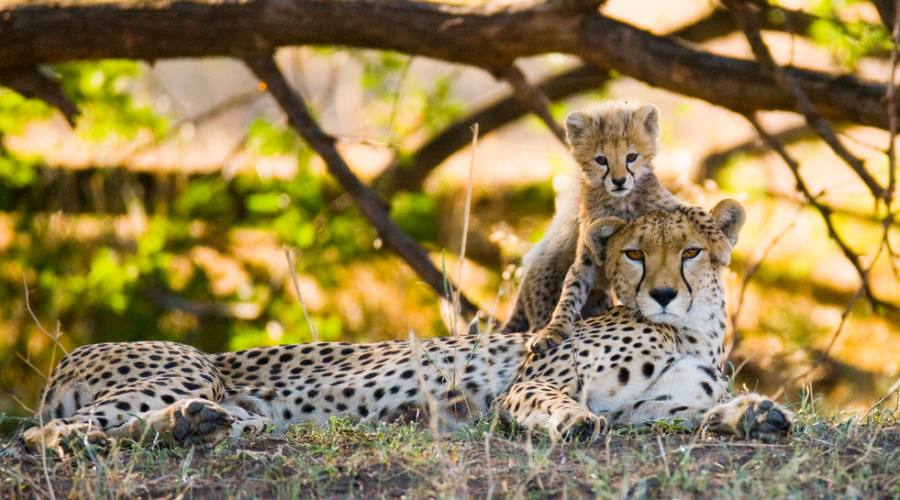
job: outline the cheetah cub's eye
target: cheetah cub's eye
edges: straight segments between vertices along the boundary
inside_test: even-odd
[[[608,161],[606,157],[601,155],[595,158],[595,160],[599,165],[604,166],[608,166]]]
[[[626,157],[627,164],[628,163],[633,163],[638,157],[638,155],[634,153],[629,153]]]
[[[695,257],[698,256],[701,251],[701,249],[697,248],[687,248],[689,249],[685,249],[682,253],[682,258],[685,259],[690,259]]]
[[[643,260],[644,256],[643,252],[640,250],[627,250],[623,253],[625,253],[626,257],[634,261],[639,261]]]

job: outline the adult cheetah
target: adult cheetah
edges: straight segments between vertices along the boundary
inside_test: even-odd
[[[103,441],[108,437],[162,436],[183,444],[212,443],[248,429],[261,430],[265,425],[307,421],[324,422],[333,415],[385,421],[426,414],[452,424],[470,421],[492,409],[530,430],[546,431],[553,438],[597,433],[607,424],[638,425],[661,419],[683,419],[686,424],[751,438],[786,433],[790,427],[790,413],[771,401],[754,393],[731,398],[721,369],[726,310],[719,270],[727,265],[745,214],[739,203],[725,199],[710,214],[694,206],[647,214],[627,223],[614,217],[596,221],[587,232],[590,251],[603,263],[622,306],[576,324],[574,335],[543,353],[530,355],[525,347],[528,333],[477,335],[368,344],[316,343],[257,348],[233,353],[205,354],[187,345],[164,342],[105,343],[80,347],[59,362],[45,390],[43,424],[23,432],[24,445],[33,450],[47,447],[63,451],[71,440]]]

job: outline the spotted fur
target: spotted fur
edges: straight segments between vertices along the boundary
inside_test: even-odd
[[[384,421],[433,419],[449,426],[463,424],[487,413],[491,408],[528,429],[548,433],[552,438],[596,436],[608,424],[641,424],[660,419],[683,419],[690,427],[706,423],[710,430],[752,437],[784,434],[790,426],[790,413],[756,394],[729,401],[726,379],[721,372],[725,306],[719,272],[743,221],[743,209],[734,201],[724,201],[711,214],[690,208],[647,214],[629,223],[614,218],[599,219],[587,233],[587,244],[597,260],[602,262],[623,305],[575,324],[574,335],[539,355],[526,351],[527,333],[500,333],[366,344],[324,342],[266,347],[208,355],[189,346],[170,342],[104,343],[80,347],[64,358],[54,371],[44,392],[43,426],[28,428],[22,436],[28,449],[50,448],[65,451],[75,442],[103,443],[108,438],[166,438],[182,444],[214,443],[229,435],[297,422],[325,423],[332,416]],[[674,287],[678,293],[666,306],[652,300],[654,288]],[[640,249],[644,261],[637,263],[624,252]],[[698,254],[685,261],[685,248],[700,247]]]

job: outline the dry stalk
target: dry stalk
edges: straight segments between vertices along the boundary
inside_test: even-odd
[[[284,247],[285,257],[288,263],[291,280],[299,301],[306,322],[311,333],[312,342],[319,342],[319,336],[317,330],[311,320],[297,280],[292,252],[288,247]]]

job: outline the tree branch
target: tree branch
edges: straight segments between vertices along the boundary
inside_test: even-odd
[[[758,136],[752,136],[750,139],[707,154],[699,163],[699,167],[694,179],[698,183],[715,177],[719,172],[735,155],[760,156],[771,150]],[[819,136],[805,124],[792,126],[772,134],[780,142],[787,145],[812,140]]]
[[[79,113],[76,106],[65,94],[60,84],[43,73],[37,66],[32,67],[0,69],[0,83],[12,89],[26,97],[39,99],[59,109],[68,122],[73,128]]]
[[[873,292],[869,278],[869,270],[864,267],[858,255],[851,249],[849,245],[837,231],[833,221],[831,208],[819,202],[816,196],[811,191],[801,175],[799,162],[792,157],[781,143],[764,129],[755,116],[746,114],[747,119],[767,145],[779,155],[787,165],[794,176],[797,187],[809,204],[813,206],[821,215],[825,223],[830,237],[839,247],[841,251],[857,272],[861,280],[861,288],[873,308],[880,307],[896,312],[897,306],[881,301]]]
[[[370,221],[385,244],[401,257],[419,276],[441,296],[451,299],[445,286],[447,278],[435,268],[424,249],[408,235],[402,231],[389,216],[385,209],[386,205],[375,193],[358,179],[335,148],[333,138],[325,134],[311,116],[302,98],[288,83],[271,56],[247,58],[245,62],[261,81],[267,85],[269,91],[286,114],[291,125],[318,155],[324,160],[329,171],[338,181],[364,216]],[[478,309],[466,297],[460,294],[459,300],[462,313],[468,316],[475,314]]]
[[[541,119],[562,144],[566,145],[566,132],[555,120],[549,110],[550,100],[539,88],[529,83],[523,72],[514,64],[496,70],[495,76],[507,82],[512,89],[514,95],[520,103]]]
[[[468,145],[470,139],[469,128],[478,122],[482,138],[497,129],[522,117],[531,111],[529,107],[522,104],[516,95],[508,94],[460,119],[430,139],[416,151],[396,160],[378,175],[373,183],[378,192],[388,198],[398,191],[418,191],[429,174],[452,154]],[[535,86],[552,103],[587,91],[601,89],[610,79],[608,72],[593,65],[582,65],[548,78]],[[727,10],[717,8],[704,18],[672,32],[671,36],[695,43],[700,43],[732,33],[736,28],[733,17]],[[760,13],[760,21],[766,29],[805,31],[817,18],[804,12],[772,7],[771,9]]]
[[[530,110],[514,95],[510,94],[491,103],[456,121],[431,138],[412,154],[401,157],[383,170],[376,178],[373,184],[382,195],[389,197],[398,191],[419,191],[430,173],[455,152],[467,146],[471,140],[470,127],[477,123],[482,137],[528,114]],[[537,85],[538,90],[552,102],[593,89],[601,88],[609,79],[608,73],[593,66],[584,65],[552,77]]]
[[[126,0],[68,4],[47,0],[21,0],[4,4],[0,15],[0,69],[63,61],[119,57],[152,60],[157,58],[223,56],[246,58],[270,53],[274,48],[287,45],[328,44],[394,50],[493,70],[510,64],[518,58],[553,52],[572,54],[601,67],[611,68],[654,86],[702,99],[742,113],[772,109],[794,109],[794,98],[774,84],[773,79],[758,63],[711,54],[671,38],[660,37],[594,12],[574,8],[565,2],[529,3],[522,5],[453,5],[417,0],[249,0],[241,2],[222,2],[215,0],[172,0],[164,4]],[[824,118],[887,128],[887,116],[884,104],[885,86],[855,78],[793,68],[785,70],[799,85]]]
[[[830,125],[817,110],[812,101],[791,72],[787,71],[775,62],[761,35],[757,17],[751,10],[751,6],[742,0],[723,0],[724,4],[734,13],[737,22],[744,34],[757,60],[766,72],[774,76],[775,82],[784,90],[790,93],[795,101],[797,110],[804,116],[807,122],[831,148],[863,181],[877,200],[887,197],[886,191],[867,170],[862,161],[847,150]]]

